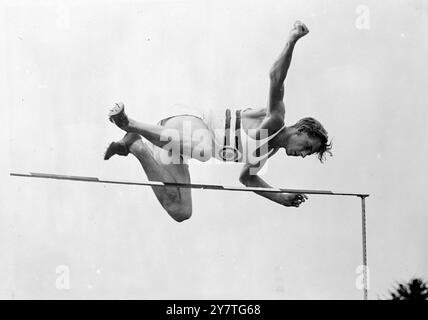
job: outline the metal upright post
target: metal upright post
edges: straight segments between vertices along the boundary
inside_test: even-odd
[[[368,277],[367,254],[366,223],[365,198],[369,196],[369,194],[358,193],[336,192],[328,190],[312,190],[294,189],[274,188],[252,187],[243,187],[219,185],[199,184],[192,184],[171,182],[151,181],[138,181],[124,180],[108,179],[95,177],[79,176],[45,173],[10,173],[11,176],[23,177],[40,178],[60,180],[66,180],[109,184],[124,185],[149,186],[154,186],[165,187],[172,186],[184,188],[231,191],[252,192],[286,193],[301,194],[312,194],[324,196],[345,196],[360,197],[362,206],[362,235],[363,257],[363,280],[364,300],[368,300]]]
[[[367,247],[366,226],[366,219],[365,204],[365,200],[366,196],[362,194],[361,198],[362,214],[362,238],[363,260],[363,284],[364,300],[368,300],[368,279],[367,274],[368,276],[367,270],[368,272],[367,257]]]

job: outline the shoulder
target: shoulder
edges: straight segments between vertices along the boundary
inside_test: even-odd
[[[263,118],[265,117],[267,113],[267,109],[265,108],[247,108],[242,110],[242,116],[248,118]]]
[[[269,130],[270,131],[275,132],[283,128],[284,124],[285,124],[284,119],[284,115],[280,113],[270,113],[272,114],[267,114],[263,120],[262,124],[261,124],[260,128]]]
[[[266,108],[258,108],[256,109],[247,109],[243,110],[242,115],[242,121],[244,130],[255,129],[267,129],[269,132],[269,134],[272,134],[284,127],[284,115],[280,113],[274,114],[269,114]]]

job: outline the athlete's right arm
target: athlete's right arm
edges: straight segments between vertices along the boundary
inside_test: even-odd
[[[243,184],[248,187],[252,187],[273,188],[269,184],[260,177],[257,173],[264,166],[259,164],[255,165],[249,164],[245,164],[240,174],[239,181]],[[307,199],[306,195],[300,194],[287,194],[281,193],[259,192],[254,192],[257,194],[270,200],[282,205],[290,207],[290,206],[299,207],[299,205]],[[276,150],[270,154],[270,156],[276,153],[278,151]]]
[[[285,46],[283,50],[271,69],[269,74],[270,78],[269,98],[268,105],[268,116],[275,117],[280,117],[284,118],[285,108],[283,101],[284,93],[284,82],[288,72],[291,62],[293,51],[297,40],[306,35],[309,31],[305,25],[298,20],[291,31]]]

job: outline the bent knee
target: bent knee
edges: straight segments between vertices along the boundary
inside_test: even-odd
[[[174,220],[178,222],[182,222],[189,219],[192,215],[192,209],[191,205],[175,204],[171,204],[165,208],[168,213]]]

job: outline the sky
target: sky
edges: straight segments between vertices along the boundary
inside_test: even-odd
[[[193,1],[37,1],[2,1],[0,77],[2,105],[1,141],[3,148],[0,208],[0,298],[36,299],[361,299],[358,268],[362,264],[360,199],[356,198],[312,196],[299,208],[286,208],[250,193],[193,190],[193,218],[177,224],[164,211],[149,188],[8,177],[10,172],[45,172],[140,180],[147,179],[136,159],[118,157],[103,162],[102,155],[109,142],[120,138],[124,134],[107,120],[107,112],[114,102],[124,101],[128,113],[142,122],[153,123],[175,112],[178,104],[209,110],[266,106],[270,68],[281,51],[294,21],[302,20],[311,32],[297,44],[285,85],[286,124],[310,115],[321,121],[333,139],[333,156],[322,165],[315,157],[288,158],[283,150],[270,159],[263,177],[271,186],[367,193],[367,229],[370,299],[384,298],[396,282],[420,276],[428,281],[428,210],[426,205],[428,138],[427,90],[428,6],[423,0],[363,1],[316,0],[292,1]],[[190,163],[192,183],[239,185],[240,164]]]

